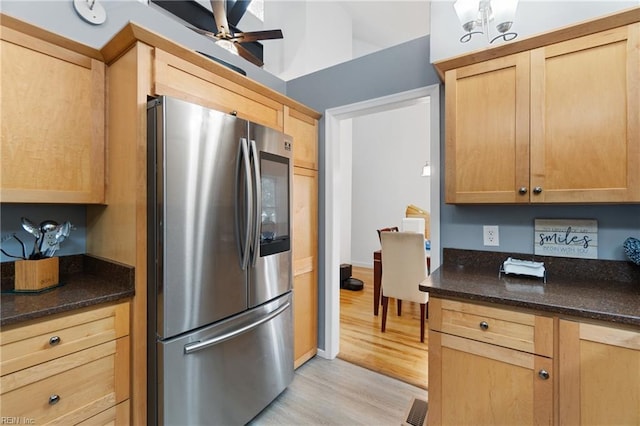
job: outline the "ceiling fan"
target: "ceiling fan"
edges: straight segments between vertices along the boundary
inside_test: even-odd
[[[230,26],[227,17],[227,13],[225,5],[226,0],[210,0],[211,5],[216,27],[216,33],[195,27],[189,27],[194,31],[215,40],[218,45],[231,51],[260,67],[264,66],[263,61],[242,46],[242,43],[248,43],[262,40],[275,39],[282,39],[283,35],[281,29],[249,32],[234,32]],[[246,11],[247,0],[244,7]]]

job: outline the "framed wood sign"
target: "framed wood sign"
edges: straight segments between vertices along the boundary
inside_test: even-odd
[[[598,245],[597,230],[597,220],[571,219],[535,219],[534,234],[534,254],[544,256],[569,257],[577,258],[598,259],[597,249]]]

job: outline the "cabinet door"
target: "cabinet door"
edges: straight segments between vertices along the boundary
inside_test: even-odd
[[[234,111],[238,117],[252,121],[281,131],[283,127],[283,104],[272,99],[268,95],[255,92],[246,88],[239,82],[232,81],[208,69],[203,68],[186,60],[155,47],[154,52],[153,72],[154,90],[155,94],[177,97],[203,106],[230,113]]]
[[[640,24],[635,24],[532,50],[531,55],[531,187],[540,189],[531,194],[531,202],[617,202],[640,201],[640,78]]]
[[[529,53],[525,52],[448,71],[445,76],[446,98],[445,124],[446,128],[445,167],[446,203],[528,203],[529,161]],[[518,192],[522,187],[524,194]]]
[[[6,27],[2,27],[0,84],[2,89],[0,110],[2,126],[0,144],[2,177],[0,193],[3,202],[68,203],[104,203],[105,111],[105,66],[101,61],[30,36]]]
[[[433,331],[429,331],[429,400],[428,425],[516,425],[551,424],[553,420],[553,359]]]
[[[317,157],[317,120],[285,106],[285,120],[284,127],[286,133],[294,137],[293,143],[294,165],[296,166],[314,170],[318,170]]]
[[[600,425],[640,425],[640,332],[606,326],[559,320],[559,410],[560,424],[573,425],[587,424]]]
[[[294,225],[293,244],[294,282],[293,286],[294,300],[294,363],[296,368],[315,355],[317,350],[317,307],[318,303],[317,288],[317,200],[318,184],[316,171],[294,167],[294,193],[293,197]]]

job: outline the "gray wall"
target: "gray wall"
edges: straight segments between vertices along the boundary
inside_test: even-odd
[[[456,206],[441,204],[441,247],[452,248],[503,251],[515,253],[533,253],[533,222],[535,218],[597,219],[598,223],[599,255],[600,259],[625,260],[622,242],[629,236],[640,237],[640,205],[559,205],[537,206]],[[430,85],[441,83],[429,61],[429,36],[295,79],[287,82],[287,95],[321,112],[333,108]],[[324,235],[324,171],[325,167],[324,150],[324,121],[321,119],[319,140],[320,188],[319,200],[320,218],[319,236]],[[324,316],[325,272],[319,270],[319,347],[324,349]],[[481,229],[484,224],[500,225],[500,246],[484,248]],[[319,265],[325,265],[324,253],[325,245],[322,239],[319,243]],[[441,85],[441,129],[444,129],[444,89]],[[444,131],[440,140],[442,156],[444,156]],[[444,173],[441,177],[444,183]]]
[[[328,109],[441,83],[429,59],[429,37],[427,36],[304,76],[287,82],[287,95],[313,108],[321,113]],[[325,207],[325,131],[324,117],[319,124],[319,236],[324,235],[325,223],[324,211]],[[318,345],[321,349],[325,347],[324,337],[325,287],[325,270],[319,269],[319,298]],[[325,265],[324,251],[325,247],[324,242],[320,236],[319,247],[319,265]]]

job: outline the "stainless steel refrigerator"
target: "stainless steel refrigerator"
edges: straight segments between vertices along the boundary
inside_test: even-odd
[[[292,275],[291,237],[292,140],[281,132],[217,111],[164,96],[148,102],[148,236],[148,390],[149,424],[174,425],[238,425],[247,423],[285,389],[293,378]]]

